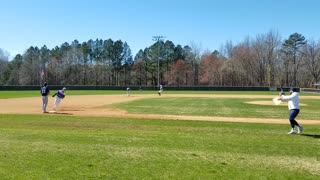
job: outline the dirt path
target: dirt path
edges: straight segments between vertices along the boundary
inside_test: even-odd
[[[175,94],[165,95],[160,97],[156,95],[148,95],[135,95],[128,97],[125,95],[90,95],[72,96],[68,96],[63,100],[58,108],[58,113],[54,114],[47,114],[50,115],[67,115],[76,116],[99,117],[135,118],[142,119],[161,119],[188,120],[211,121],[237,122],[260,123],[288,124],[288,119],[254,118],[228,117],[197,116],[164,115],[154,114],[131,114],[123,110],[115,109],[107,107],[107,105],[122,102],[130,101],[144,98],[181,97],[200,97],[223,98],[251,98],[256,104],[260,104],[258,102],[253,100],[257,98],[265,98],[271,100],[261,101],[262,104],[272,105],[271,99],[275,96],[269,95],[223,95],[191,94]],[[33,97],[31,98],[0,99],[0,114],[41,114],[41,97]],[[320,124],[320,120],[298,120],[302,124]],[[304,96],[300,99],[320,99],[320,96]],[[48,110],[51,110],[54,100],[55,99],[50,97],[49,100]]]

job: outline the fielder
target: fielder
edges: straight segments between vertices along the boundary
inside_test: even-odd
[[[127,94],[128,98],[130,95],[130,87],[128,87],[126,88]]]
[[[47,113],[46,108],[47,108],[48,100],[48,96],[50,93],[50,91],[48,87],[47,88],[47,83],[45,82],[41,88],[41,92],[40,90],[42,97],[42,113]]]
[[[295,119],[299,113],[300,112],[299,101],[299,94],[296,92],[294,92],[294,88],[290,88],[290,95],[285,95],[282,91],[280,94],[279,100],[284,101],[288,101],[289,114],[289,118],[290,124],[292,129],[291,130],[288,134],[296,134],[295,126],[297,126],[298,134],[302,133],[303,129],[303,126],[299,125],[299,124]]]
[[[163,86],[161,85],[160,85],[158,93],[158,94],[160,97],[163,90]]]
[[[139,94],[141,94],[142,90],[142,86],[140,86],[139,89]]]
[[[55,97],[56,96],[53,108],[53,111],[56,111],[56,109],[59,105],[61,101],[61,100],[65,98],[65,94],[66,88],[64,87],[63,86],[62,90],[57,90],[59,91],[52,96],[53,97]]]

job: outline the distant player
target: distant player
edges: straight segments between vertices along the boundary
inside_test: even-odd
[[[300,112],[299,101],[299,94],[296,92],[294,92],[294,88],[290,88],[290,95],[284,95],[284,94],[282,91],[280,94],[279,100],[284,101],[288,101],[289,114],[289,118],[290,124],[292,129],[291,130],[288,134],[296,134],[295,126],[297,126],[298,132],[298,134],[302,133],[303,127],[300,125],[298,123],[295,119],[299,113]]]
[[[140,86],[139,89],[139,94],[141,94],[142,90],[142,86]]]
[[[61,90],[57,90],[59,91],[52,96],[52,97],[56,97],[55,100],[54,104],[53,111],[56,111],[56,109],[59,105],[61,101],[61,100],[65,98],[65,93],[66,89],[64,86]]]
[[[130,87],[128,87],[126,88],[127,94],[127,96],[130,96]]]
[[[40,90],[42,97],[42,111],[43,113],[47,113],[46,108],[47,108],[48,100],[48,96],[50,93],[50,91],[48,87],[46,81],[41,88],[41,92]]]
[[[161,85],[160,85],[158,93],[160,97],[163,90],[163,86]]]

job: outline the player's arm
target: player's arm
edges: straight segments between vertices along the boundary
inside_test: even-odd
[[[281,95],[281,99],[279,100],[289,101],[287,100],[292,100],[294,96],[295,98],[296,94],[294,93],[292,93],[292,94],[288,96],[284,95]]]

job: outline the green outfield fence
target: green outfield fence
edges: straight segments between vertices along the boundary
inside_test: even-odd
[[[280,91],[280,88],[276,87],[227,87],[205,86],[193,86],[185,87],[163,86],[164,90],[169,90],[173,91],[178,90],[189,91]],[[59,85],[49,85],[50,90],[51,89],[61,89],[65,87],[69,90],[126,90],[127,86],[78,86],[72,85],[68,86],[68,85],[63,86]],[[39,90],[41,86],[0,86],[0,91],[17,90]],[[160,89],[158,87],[146,86],[141,86],[142,90],[156,90]],[[131,90],[139,90],[140,86],[128,86],[130,87]],[[285,90],[283,91],[289,91],[289,87],[285,87],[281,89]],[[296,92],[300,92],[300,88],[295,88]]]

